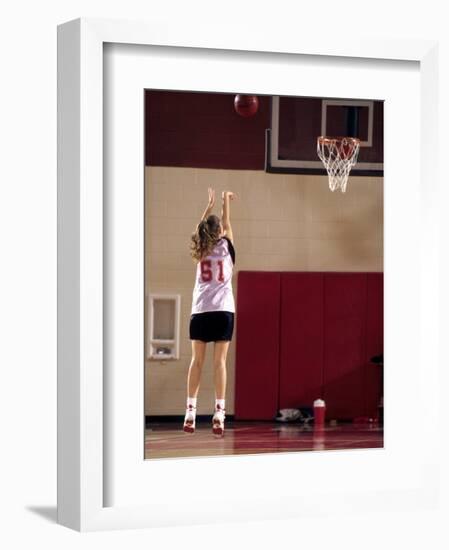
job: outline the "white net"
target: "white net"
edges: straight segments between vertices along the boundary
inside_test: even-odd
[[[317,154],[323,163],[327,171],[329,178],[329,188],[333,191],[339,189],[345,193],[350,172],[353,166],[356,164],[360,147],[360,140],[356,138],[344,137],[328,137],[320,136],[317,140]]]

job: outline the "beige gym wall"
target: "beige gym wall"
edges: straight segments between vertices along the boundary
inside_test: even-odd
[[[180,415],[184,413],[186,380],[191,354],[191,343],[189,339],[189,324],[192,293],[195,277],[195,266],[189,254],[190,236],[207,204],[209,185],[216,190],[216,202],[213,213],[221,216],[221,192],[226,189],[235,192],[238,198],[231,202],[231,217],[236,255],[233,280],[234,294],[238,308],[237,274],[239,270],[295,271],[383,271],[383,178],[350,176],[347,193],[330,192],[326,176],[268,174],[263,171],[203,169],[147,166],[145,170],[146,222],[146,293],[176,293],[181,295],[180,359],[166,362],[147,360],[145,375],[145,415]],[[198,414],[211,414],[214,402],[213,375],[211,364],[213,344],[208,344],[202,382],[198,402]],[[228,370],[227,413],[234,414],[234,386],[235,340],[238,329],[236,316],[233,340],[229,348],[227,364]]]

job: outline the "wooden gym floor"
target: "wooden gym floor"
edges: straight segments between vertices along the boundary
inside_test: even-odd
[[[335,426],[326,425],[323,430],[315,431],[312,426],[305,426],[298,424],[284,424],[277,422],[226,422],[224,438],[217,438],[212,434],[210,424],[205,422],[197,423],[195,434],[187,434],[182,431],[182,422],[152,422],[145,432],[145,459],[209,456],[269,453],[303,451],[312,451],[383,448],[383,428],[376,424],[364,424],[340,423]]]

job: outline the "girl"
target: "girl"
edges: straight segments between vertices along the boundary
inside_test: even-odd
[[[233,245],[233,235],[230,222],[229,201],[235,199],[235,194],[226,190],[222,194],[222,211],[221,220],[211,212],[215,202],[215,191],[209,187],[209,201],[201,220],[191,238],[191,255],[197,265],[195,284],[193,292],[189,331],[192,342],[192,357],[187,380],[187,406],[183,429],[188,433],[195,432],[195,422],[197,398],[207,342],[214,342],[213,358],[215,391],[215,408],[212,421],[212,432],[219,437],[224,435],[226,374],[226,357],[233,333],[235,305],[232,287],[232,277],[235,260],[235,251]]]

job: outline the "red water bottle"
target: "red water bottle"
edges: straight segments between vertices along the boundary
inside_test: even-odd
[[[324,400],[320,399],[318,399],[313,402],[314,408],[314,427],[320,429],[324,428],[325,420],[325,416],[326,406]]]

